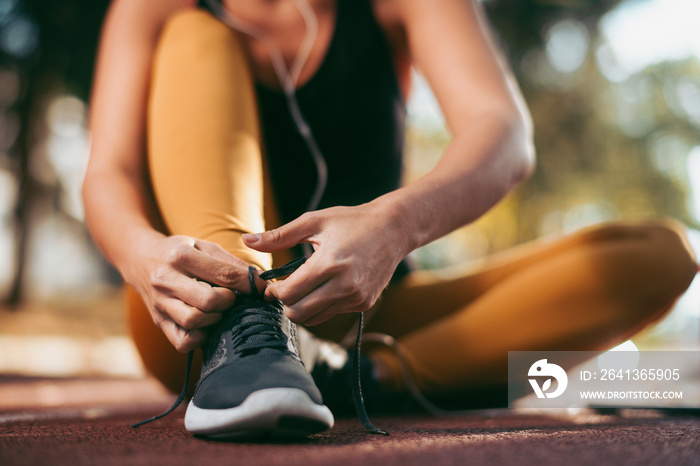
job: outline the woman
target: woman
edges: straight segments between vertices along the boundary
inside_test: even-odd
[[[333,420],[313,382],[297,362],[292,322],[308,326],[321,338],[339,341],[353,328],[354,312],[371,311],[366,330],[391,334],[400,342],[418,387],[431,394],[504,384],[507,350],[593,350],[611,347],[663,315],[691,282],[697,267],[678,226],[672,223],[613,224],[590,229],[553,243],[528,245],[495,257],[466,274],[445,281],[411,271],[403,261],[409,252],[477,219],[526,177],[533,167],[531,122],[518,88],[492,40],[478,2],[446,0],[438,5],[420,0],[232,0],[212,4],[219,18],[185,0],[114,0],[104,27],[92,98],[92,153],[84,188],[88,224],[99,246],[137,293],[129,292],[130,327],[147,369],[174,391],[183,377],[180,353],[204,346],[205,361],[201,379],[185,419],[191,433],[214,436],[256,432],[309,433],[331,427]],[[421,68],[438,100],[454,139],[435,168],[414,183],[399,188],[404,108],[411,64]],[[301,243],[313,244],[314,254],[285,281],[268,282],[257,272],[249,277],[249,264],[264,271],[272,267],[271,253],[280,254]],[[400,364],[394,352],[382,347],[368,353],[377,384],[387,390],[403,390]],[[300,126],[280,89],[292,83],[304,121]],[[292,78],[275,69],[275,48],[280,55]],[[227,24],[244,25],[253,35],[234,31]],[[307,121],[314,139],[302,135]],[[308,45],[308,59],[297,57]],[[319,163],[314,143],[324,158]]]

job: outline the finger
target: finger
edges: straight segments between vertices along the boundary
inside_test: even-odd
[[[331,282],[326,282],[293,305],[285,307],[285,312],[289,319],[297,323],[313,322],[315,317],[321,314],[328,313],[332,314],[322,320],[325,320],[331,316],[341,312],[348,312],[352,310],[352,304],[349,300],[341,298],[341,294],[335,285]]]
[[[235,256],[218,244],[209,241],[199,240],[195,242],[195,248],[217,259],[230,264],[235,267],[248,269],[249,264]],[[269,282],[259,277],[260,272],[256,270],[255,277],[255,281],[257,290],[262,293]],[[250,292],[249,286],[247,290],[238,290],[248,293]]]
[[[254,234],[243,234],[244,243],[249,247],[262,252],[275,252],[288,249],[300,243],[308,240],[310,236],[316,232],[315,223],[312,214],[304,214],[295,220],[276,229]]]
[[[247,267],[248,265],[246,262],[230,253],[221,246],[219,244],[203,240],[195,240],[194,248],[222,261],[238,267]]]
[[[234,291],[223,287],[213,286],[206,282],[198,280],[182,275],[174,274],[167,279],[167,282],[156,286],[160,291],[177,298],[187,304],[204,312],[220,312],[230,307],[234,304],[236,296]]]
[[[166,298],[156,304],[156,309],[160,314],[165,316],[174,322],[185,330],[192,330],[204,328],[217,323],[221,318],[221,312],[203,312],[175,298]]]
[[[288,306],[293,306],[300,300],[325,283],[330,277],[328,271],[323,268],[319,267],[322,262],[316,255],[312,255],[308,260],[286,279],[268,285],[265,295],[268,297],[274,297],[280,300],[284,304]]]
[[[206,341],[207,333],[205,329],[186,330],[179,326],[173,320],[165,318],[158,325],[159,327],[166,337],[179,353],[186,353],[202,345]]]
[[[200,279],[212,284],[248,293],[250,292],[250,288],[248,276],[248,266],[242,260],[240,264],[234,264],[220,260],[198,249],[199,245],[195,244],[185,245],[180,246],[172,250],[168,259],[169,264],[174,268],[181,271],[194,278]]]

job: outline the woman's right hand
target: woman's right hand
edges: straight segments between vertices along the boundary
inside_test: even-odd
[[[186,236],[159,236],[143,243],[132,251],[131,269],[125,275],[127,282],[139,292],[150,312],[152,319],[178,351],[187,352],[203,344],[207,335],[207,328],[221,320],[221,312],[232,306],[235,300],[234,290],[250,293],[248,263],[232,255],[217,244],[207,241]],[[256,286],[262,293],[267,283],[256,276]]]

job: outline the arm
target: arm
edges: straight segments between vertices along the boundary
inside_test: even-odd
[[[442,0],[436,3],[417,0],[400,0],[395,2],[397,14],[406,31],[409,52],[414,62],[426,77],[438,100],[454,139],[435,168],[416,182],[378,200],[389,208],[405,212],[409,230],[415,233],[409,240],[409,249],[413,250],[479,218],[531,173],[534,165],[534,148],[532,144],[532,125],[528,111],[512,75],[489,33],[489,28],[481,7],[477,2],[466,0]]]
[[[262,251],[274,251],[287,248],[299,242],[311,242],[316,251],[309,261],[289,278],[268,287],[267,294],[278,298],[287,305],[290,319],[310,325],[320,323],[340,312],[363,311],[372,306],[389,280],[397,264],[411,251],[479,218],[528,175],[532,169],[534,156],[530,119],[514,80],[493,44],[481,11],[475,1],[443,0],[434,3],[421,0],[382,0],[382,17],[392,16],[405,33],[407,53],[426,76],[441,106],[453,136],[451,144],[435,168],[417,181],[363,206],[328,209],[307,214],[281,228],[245,238],[249,246]]]
[[[179,236],[167,236],[161,224],[150,187],[145,151],[146,110],[152,58],[161,29],[168,17],[182,7],[181,0],[162,0],[150,2],[139,0],[117,0],[112,3],[103,28],[91,102],[90,128],[92,135],[91,154],[83,188],[87,224],[97,244],[122,275],[142,296],[155,322],[179,351],[187,351],[200,344],[206,336],[202,328],[219,320],[221,311],[233,303],[234,295],[231,289],[247,288],[247,266],[213,243]]]

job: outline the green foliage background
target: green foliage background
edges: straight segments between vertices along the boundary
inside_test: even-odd
[[[671,217],[697,229],[698,224],[689,211],[689,184],[686,160],[691,148],[700,144],[700,121],[681,107],[679,86],[688,85],[700,90],[700,65],[696,58],[678,62],[668,61],[648,68],[620,82],[611,82],[600,71],[595,56],[599,47],[604,46],[598,27],[601,17],[620,2],[614,1],[570,1],[492,0],[485,3],[499,41],[516,76],[533,117],[538,162],[533,176],[498,206],[473,225],[464,228],[416,253],[417,260],[426,268],[438,268],[476,258],[546,235],[563,233],[594,223],[611,220],[634,220]],[[584,27],[590,39],[583,65],[572,73],[560,73],[549,63],[545,49],[548,34],[562,20]],[[449,136],[443,128],[413,126],[409,135],[408,179],[414,179],[430,167],[449,142]]]

